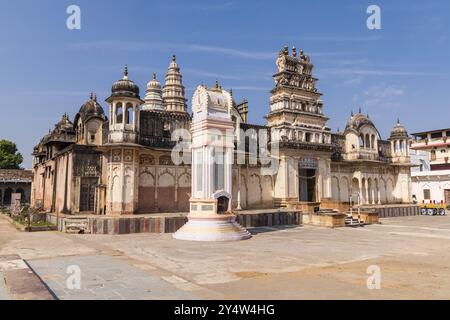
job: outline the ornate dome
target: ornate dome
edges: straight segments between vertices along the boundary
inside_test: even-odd
[[[161,85],[159,81],[158,82],[156,73],[153,73],[153,77],[151,81],[148,82],[147,86],[147,90],[157,90],[161,91]]]
[[[124,73],[124,77],[120,80],[116,81],[112,86],[111,92],[112,91],[111,97],[131,97],[135,98],[140,99],[139,94],[139,87],[131,80],[129,80],[128,75],[128,68],[126,65]]]
[[[397,122],[393,129],[391,131],[391,139],[394,138],[407,138],[408,136],[408,134],[406,128],[401,124],[399,120],[397,120]]]
[[[80,116],[84,119],[86,119],[95,116],[103,118],[105,117],[104,111],[100,104],[97,102],[97,98],[95,94],[91,93],[90,99],[87,101],[82,105],[76,118]]]
[[[369,125],[375,128],[375,126],[371,120],[370,121],[369,117],[363,114],[362,114],[360,110],[357,114],[352,114],[347,124],[346,129],[346,130],[350,130],[352,129],[358,131],[359,131],[361,127],[365,125]]]
[[[73,123],[70,121],[68,116],[67,113],[65,113],[60,121],[55,125],[55,129],[61,131],[72,131],[73,129]]]

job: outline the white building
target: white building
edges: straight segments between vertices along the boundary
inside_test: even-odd
[[[412,182],[412,193],[420,203],[427,203],[434,202],[438,203],[443,202],[450,206],[450,165],[449,161],[450,153],[450,140],[447,139],[450,135],[450,129],[441,129],[411,134],[413,138],[411,142],[411,160],[415,166],[412,170],[411,174]]]

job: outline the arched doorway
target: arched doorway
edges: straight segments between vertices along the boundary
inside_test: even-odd
[[[14,191],[10,188],[7,188],[4,193],[3,200],[3,205],[10,205],[11,203],[11,196],[13,192]]]

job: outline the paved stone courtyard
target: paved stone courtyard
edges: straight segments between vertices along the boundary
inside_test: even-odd
[[[367,226],[363,228],[345,228],[331,229],[308,226],[252,229],[253,239],[240,242],[216,243],[184,242],[172,239],[171,234],[138,234],[118,236],[98,235],[69,235],[56,232],[26,233],[17,232],[5,219],[0,219],[0,255],[19,254],[41,278],[59,299],[280,299],[450,299],[450,216],[440,217],[418,216],[382,219],[382,224]],[[69,290],[67,286],[67,267],[76,265],[81,269],[81,290]],[[371,290],[367,288],[367,267],[377,265],[381,271],[381,290]],[[4,284],[0,282],[0,299],[9,298]]]

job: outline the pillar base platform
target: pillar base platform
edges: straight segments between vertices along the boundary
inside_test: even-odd
[[[251,238],[251,234],[236,222],[236,216],[231,214],[225,214],[221,215],[206,215],[202,216],[196,215],[188,215],[188,222],[183,227],[173,234],[173,238],[180,240],[195,241],[234,241],[243,240]]]

